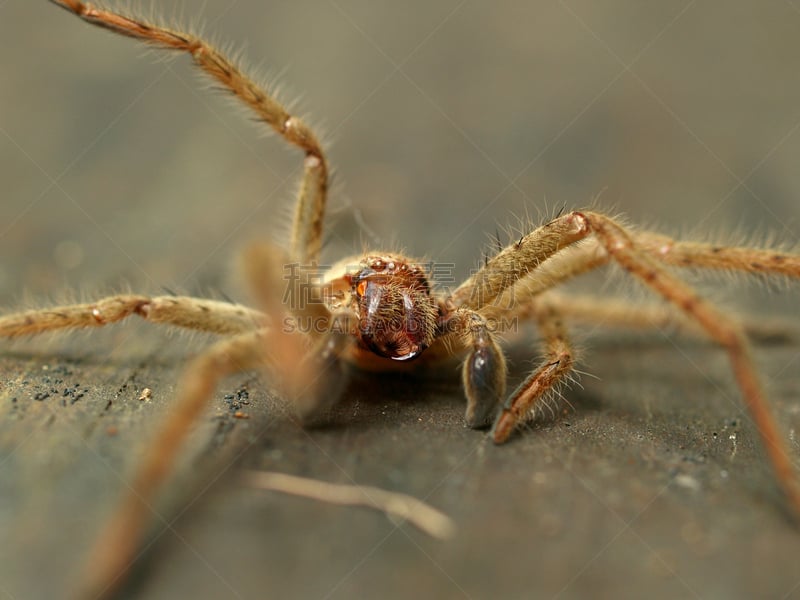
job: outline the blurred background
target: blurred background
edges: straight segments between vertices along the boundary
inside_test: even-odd
[[[685,237],[796,246],[800,225],[800,2],[684,1],[429,2],[208,0],[201,2],[124,2],[135,11],[198,29],[237,56],[322,134],[335,177],[328,213],[326,259],[380,244],[455,266],[456,281],[468,273],[497,229],[592,204],[627,215],[630,221]],[[313,448],[322,448],[356,480],[431,498],[459,520],[463,538],[450,545],[383,543],[385,520],[343,510],[331,525],[329,508],[244,494],[234,484],[225,503],[204,514],[202,534],[186,524],[190,547],[174,540],[144,597],[262,597],[265,588],[287,597],[407,596],[409,580],[432,597],[548,596],[716,596],[796,595],[797,534],[763,495],[775,490],[753,435],[736,438],[742,419],[724,355],[674,347],[658,336],[653,347],[601,342],[587,369],[604,377],[571,394],[578,410],[539,435],[520,436],[509,452],[492,452],[461,426],[461,393],[457,379],[425,389],[397,381],[399,403],[375,404],[386,389],[359,381],[346,427],[309,434],[299,428],[273,429],[262,446],[265,457],[283,456],[279,469],[330,479]],[[121,289],[246,296],[236,274],[236,256],[250,241],[283,237],[302,166],[302,155],[256,125],[223,94],[209,92],[185,56],[169,57],[84,24],[45,0],[0,0],[0,307]],[[130,466],[154,422],[135,397],[148,384],[165,411],[186,344],[168,346],[162,334],[136,324],[120,333],[67,340],[67,352],[38,359],[35,344],[4,355],[5,398],[25,405],[27,419],[4,403],[0,527],[14,531],[5,550],[0,592],[15,598],[54,597],[71,576],[119,484],[115,474],[85,468],[84,437],[108,462]],[[797,347],[759,355],[771,395],[791,436],[798,416]],[[25,387],[55,365],[91,389],[71,413],[31,401]],[[717,295],[751,310],[797,312],[797,286],[761,288],[729,281]],[[113,438],[85,425],[111,397],[120,408],[127,393],[137,421]],[[56,428],[73,419],[83,437],[53,451]],[[197,566],[200,554],[235,587]],[[516,362],[519,377],[532,354],[525,347]],[[50,579],[36,577],[46,563]],[[257,466],[277,468],[262,456]]]
[[[330,200],[327,258],[378,242],[405,247],[409,253],[455,264],[457,277],[474,267],[490,234],[522,217],[544,218],[562,207],[577,208],[592,204],[626,213],[633,222],[699,238],[732,230],[735,242],[768,234],[788,243],[799,239],[800,189],[800,85],[796,58],[800,52],[800,11],[790,2],[623,2],[484,3],[268,2],[210,0],[199,5],[184,2],[128,3],[172,22],[191,24],[236,53],[264,81],[323,133],[336,180]],[[36,296],[66,287],[92,291],[126,283],[135,289],[176,288],[195,292],[211,286],[236,294],[225,278],[239,249],[249,241],[282,234],[301,168],[301,155],[251,122],[221,94],[208,92],[184,56],[170,58],[83,24],[45,1],[7,0],[1,5],[0,174],[3,186],[0,223],[0,304],[13,303],[23,289]]]

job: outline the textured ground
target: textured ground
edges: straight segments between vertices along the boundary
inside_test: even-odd
[[[219,389],[158,509],[157,539],[127,593],[133,598],[382,597],[584,597],[800,597],[800,531],[787,518],[722,354],[710,346],[657,331],[642,335],[593,330],[578,333],[588,376],[568,396],[573,408],[498,448],[462,425],[463,404],[455,368],[426,379],[356,377],[327,427],[298,429],[256,375],[234,377]],[[800,14],[790,2],[618,3],[567,2],[521,8],[518,3],[265,3],[241,0],[206,2],[202,20],[216,37],[246,45],[249,61],[281,75],[302,109],[329,132],[331,161],[337,167],[326,256],[334,258],[376,238],[445,264],[439,272],[458,280],[472,269],[489,234],[518,215],[586,205],[595,195],[636,221],[691,235],[736,229],[738,238],[774,232],[778,240],[797,241],[800,224],[800,79]],[[185,60],[158,62],[131,43],[87,28],[44,1],[0,0],[0,304],[15,306],[129,288],[158,293],[162,289],[246,297],[233,275],[234,256],[248,241],[280,232],[301,160],[199,86]],[[16,600],[59,597],[153,431],[167,414],[184,358],[208,343],[203,336],[177,338],[135,322],[104,332],[1,346],[0,364],[0,595]],[[241,482],[241,467],[276,470],[333,481],[374,485],[422,497],[457,521],[457,537],[444,543],[364,509],[336,507],[250,489]],[[798,459],[800,343],[758,347],[756,354],[775,411]],[[749,286],[723,279],[713,296],[750,312],[781,314],[796,325],[798,286]],[[524,337],[508,347],[519,379],[534,353]],[[605,293],[618,286],[587,283]]]

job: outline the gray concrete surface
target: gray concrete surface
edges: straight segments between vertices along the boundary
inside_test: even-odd
[[[198,430],[158,512],[172,526],[158,536],[127,594],[134,598],[419,597],[799,597],[800,530],[788,520],[721,352],[659,331],[635,336],[591,328],[576,333],[583,349],[583,387],[568,391],[571,408],[498,448],[461,424],[463,405],[456,370],[448,367],[426,379],[357,377],[328,425],[307,431],[293,425],[263,379],[249,374],[224,383]],[[285,83],[284,94],[326,132],[335,174],[326,257],[334,258],[373,238],[453,266],[456,280],[469,273],[498,224],[597,201],[639,223],[690,236],[795,243],[800,225],[800,77],[800,11],[792,2],[707,2],[403,3],[214,1],[204,3],[202,15],[186,3],[162,2],[158,11],[183,23],[200,21],[214,38],[246,50],[247,63]],[[234,259],[247,242],[281,233],[301,160],[200,84],[183,57],[165,62],[133,43],[93,30],[44,1],[5,0],[0,8],[0,305],[16,307],[128,288],[154,293],[162,288],[245,299]],[[209,343],[203,336],[177,336],[134,322],[107,331],[2,345],[0,355],[0,596],[16,599],[60,597],[152,432],[167,412],[184,359]],[[457,538],[442,543],[369,511],[331,506],[247,489],[237,475],[242,467],[272,469],[335,481],[354,481],[414,494],[450,514],[458,524]],[[800,345],[758,347],[756,354],[774,408],[797,458]],[[711,278],[703,288],[726,305],[797,321],[797,285],[750,285],[740,278]],[[537,352],[523,339],[509,345],[517,380]],[[246,389],[248,421],[232,417],[241,391]],[[615,277],[610,284],[586,283],[612,295],[620,287]],[[154,390],[150,402],[137,400],[144,387]]]

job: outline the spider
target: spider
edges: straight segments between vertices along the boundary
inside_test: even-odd
[[[438,293],[426,263],[396,252],[370,251],[340,260],[328,269],[320,269],[321,240],[329,177],[328,161],[313,131],[219,51],[196,36],[76,0],[50,1],[88,23],[163,49],[188,53],[198,68],[241,101],[263,122],[304,154],[302,184],[297,197],[287,249],[268,244],[253,246],[244,256],[245,271],[261,307],[257,310],[226,302],[178,296],[115,295],[94,302],[18,313],[0,317],[0,336],[17,337],[58,330],[105,326],[135,315],[151,322],[226,336],[186,366],[174,411],[157,433],[126,494],[99,537],[87,565],[83,592],[94,595],[110,591],[129,566],[147,525],[148,503],[169,475],[180,446],[222,378],[244,370],[265,369],[303,419],[313,419],[341,396],[350,366],[372,370],[411,369],[422,363],[464,354],[461,376],[466,402],[465,423],[475,429],[489,427],[492,441],[501,445],[535,412],[547,394],[569,379],[576,365],[564,319],[572,318],[651,322],[661,314],[648,307],[626,306],[622,313],[613,305],[558,293],[555,287],[579,275],[614,262],[685,315],[687,320],[726,350],[748,411],[757,427],[780,486],[796,512],[800,514],[800,487],[787,449],[769,409],[751,358],[744,326],[700,296],[668,267],[685,267],[743,271],[756,274],[800,277],[800,256],[776,251],[685,242],[625,226],[619,219],[591,210],[564,212],[487,257],[482,267],[453,290]],[[544,341],[545,358],[514,391],[506,393],[507,366],[498,340],[509,317],[534,321]]]

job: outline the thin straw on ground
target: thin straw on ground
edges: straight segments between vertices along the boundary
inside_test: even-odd
[[[370,486],[337,484],[281,473],[262,471],[246,471],[243,476],[247,484],[255,488],[281,492],[334,504],[350,506],[363,506],[381,511],[391,517],[405,520],[427,534],[439,539],[446,539],[452,536],[455,530],[455,525],[449,517],[420,500],[405,494],[393,492]]]

